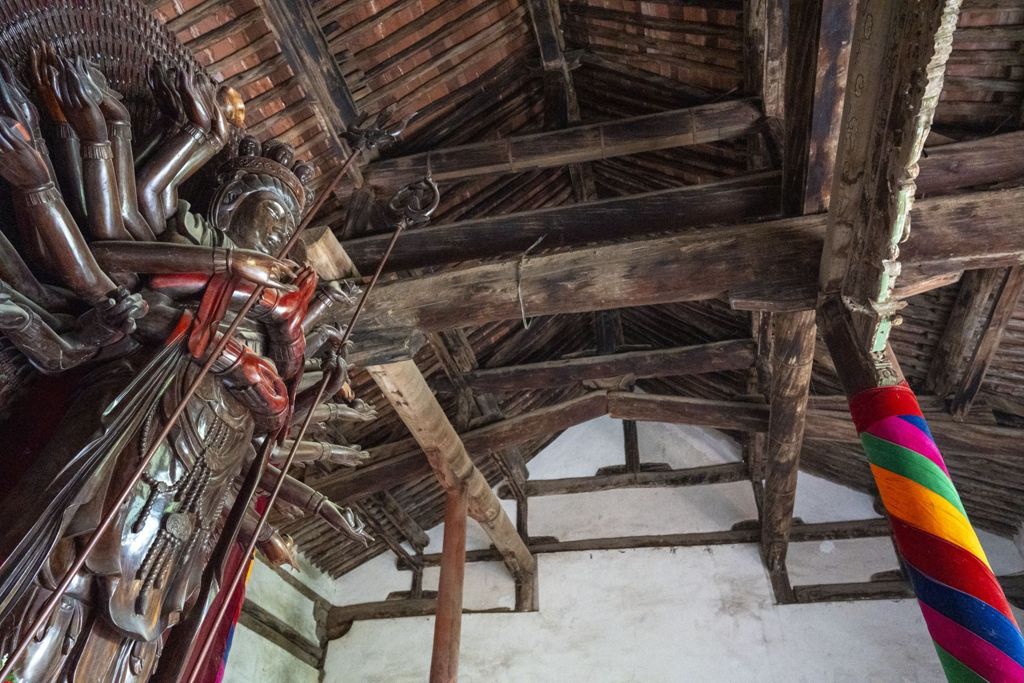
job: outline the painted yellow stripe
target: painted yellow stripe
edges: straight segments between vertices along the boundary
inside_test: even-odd
[[[875,465],[870,466],[884,504],[890,514],[910,524],[960,547],[975,555],[990,568],[987,558],[974,530],[967,518],[945,498],[912,480]]]

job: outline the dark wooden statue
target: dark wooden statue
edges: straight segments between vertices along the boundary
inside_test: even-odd
[[[322,395],[350,399],[337,414],[348,420],[373,420],[375,413],[346,389],[344,350],[329,343],[339,335],[317,328],[330,307],[352,306],[358,289],[350,282],[320,282],[313,267],[276,258],[310,207],[312,170],[285,143],[260,143],[239,131],[245,115],[236,93],[218,88],[145,12],[129,0],[87,0],[73,3],[20,1],[0,9],[0,178],[5,181],[0,219],[0,412],[6,415],[0,464],[7,483],[0,508],[0,660],[31,634],[29,647],[13,666],[15,681],[149,681],[171,629],[210,598],[200,587],[245,475],[273,435],[283,435],[314,403],[314,390],[297,391],[305,361],[316,354],[333,381]],[[318,514],[346,535],[366,538],[359,519],[288,476],[279,496],[301,514]],[[94,546],[42,630],[27,631],[87,543]],[[358,446],[316,447],[300,449],[300,459],[352,463],[365,456]],[[235,336],[217,355],[222,323],[259,286],[262,291]],[[284,561],[292,555],[289,541],[271,530],[259,538],[267,557]],[[145,452],[156,452],[124,506],[114,505]],[[259,485],[268,490],[282,477],[273,465],[283,448],[277,447]],[[256,532],[255,513],[248,511],[237,526],[240,539]],[[190,398],[185,391],[213,353],[212,368]],[[208,208],[189,202],[214,186]],[[199,174],[206,178],[193,197],[185,190]],[[113,523],[97,536],[101,518],[113,515]],[[327,345],[307,347],[307,335]]]

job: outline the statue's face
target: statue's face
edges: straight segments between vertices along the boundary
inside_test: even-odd
[[[297,224],[296,217],[279,195],[270,191],[261,191],[251,195],[239,206],[231,221],[230,236],[239,247],[252,249],[272,255],[277,255],[295,231]]]

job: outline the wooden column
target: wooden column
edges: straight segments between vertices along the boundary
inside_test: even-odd
[[[445,510],[443,546],[437,601],[430,678],[430,683],[450,683],[457,680],[460,643],[466,547],[467,498],[462,492],[448,492]]]
[[[450,493],[464,494],[467,498],[468,514],[480,524],[493,542],[516,581],[517,586],[535,586],[536,562],[483,475],[470,459],[465,446],[446,416],[414,362],[407,360],[389,364],[367,367],[368,371],[423,451],[441,486]],[[517,591],[517,603],[536,607],[536,591],[531,588]]]
[[[896,279],[901,273],[899,260],[909,234],[921,153],[939,98],[961,3],[957,0],[946,0],[924,3],[904,3],[887,0],[859,0],[848,69],[850,87],[846,89],[830,203],[829,225],[819,276],[820,289],[829,296],[840,294],[850,309],[863,346],[876,353],[886,347],[889,330],[900,304],[893,296]]]
[[[762,549],[778,602],[792,602],[792,593],[785,567],[785,561],[795,499],[800,450],[802,444],[816,333],[814,312],[803,311],[794,313],[779,313],[774,316],[774,333],[772,353],[772,377],[767,454],[767,473],[762,521]]]

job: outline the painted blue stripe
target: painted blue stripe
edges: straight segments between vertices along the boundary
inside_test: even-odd
[[[933,441],[935,441],[927,422],[924,417],[913,415],[901,415],[897,417],[913,425],[923,432]]]
[[[927,605],[990,643],[1024,667],[1024,638],[1016,625],[1000,612],[981,600],[929,577],[909,563],[904,563],[918,598]]]

